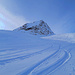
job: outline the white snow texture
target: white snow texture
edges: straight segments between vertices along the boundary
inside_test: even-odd
[[[42,28],[41,28],[41,26],[39,25],[40,23],[39,22],[41,22],[42,23],[43,21],[39,21],[39,22],[37,22],[37,24],[35,22],[31,24],[29,23],[13,31],[7,31],[7,30],[0,30],[0,75],[75,75],[75,33],[74,34],[61,34],[61,35],[53,35],[54,33],[50,30],[50,28],[47,26],[46,22],[45,24],[42,24]],[[43,25],[46,25],[46,28],[47,30],[45,31],[45,28],[43,28],[43,27],[45,27],[45,26],[43,26]],[[23,32],[19,32],[21,29],[24,30],[24,33]],[[45,36],[42,37],[42,36],[39,36],[39,34],[41,35],[45,35]],[[35,28],[40,28],[38,30],[37,29],[35,30]],[[46,36],[46,35],[48,35],[48,34],[52,36]],[[42,33],[39,33],[40,31],[42,31]],[[46,31],[49,31],[49,33],[46,32]],[[28,30],[28,28],[32,28]],[[44,29],[44,31],[42,29]],[[37,33],[35,31],[37,31]],[[31,34],[28,34],[31,33]],[[44,33],[44,34],[41,34]],[[22,28],[22,27],[24,27]],[[31,31],[33,31],[31,32]],[[32,34],[34,34],[32,35]],[[35,34],[37,34],[35,35]]]

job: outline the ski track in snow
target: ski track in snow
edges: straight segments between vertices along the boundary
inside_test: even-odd
[[[34,40],[34,42],[32,39],[32,41],[29,39],[31,42],[30,44],[30,42],[25,44],[23,42],[26,42],[26,39],[25,38],[22,39],[25,39],[22,43],[21,41],[21,45],[23,45],[23,48],[20,46],[19,48],[19,45],[14,47],[15,46],[10,46],[9,47],[9,43],[11,45],[18,44],[18,43],[17,41],[21,40],[19,39],[16,41],[17,43],[15,44],[14,41],[12,44],[10,42],[8,43],[3,45],[3,47],[1,42],[1,44],[2,48],[1,46],[0,53],[0,70],[1,68],[0,73],[1,73],[0,75],[6,75],[4,74],[9,75],[51,75],[51,73],[57,69],[57,68],[61,66],[68,61],[71,57],[70,53],[69,52],[73,49],[74,51],[75,47],[75,44],[74,46],[71,42],[71,44],[66,44],[65,42],[65,44],[62,42],[56,41],[56,44],[53,40],[53,42],[51,41],[47,43],[48,42],[43,42],[40,38],[41,42],[38,42],[39,38],[38,40],[36,37],[36,40],[32,37]],[[46,46],[42,48],[41,46],[43,46],[41,45]],[[38,43],[40,44],[38,46],[37,42]],[[24,47],[24,45],[25,45],[27,46]],[[28,47],[30,47],[29,50]],[[29,44],[29,46],[28,45],[26,44]],[[32,46],[31,48],[30,45]],[[16,69],[15,67],[16,65]],[[9,40],[10,41],[10,38]],[[8,39],[7,41],[8,42]],[[44,43],[46,44],[43,44]]]
[[[10,49],[7,50],[3,49],[5,50],[0,50],[0,65],[8,63],[14,61],[12,60],[16,60],[21,59],[21,60],[27,58],[28,58],[35,55],[40,54],[51,50],[49,50],[50,46],[49,48],[43,50],[37,51],[35,49],[35,53],[33,50],[32,53],[29,49],[28,51],[24,49],[22,50],[13,50],[12,48],[12,52]],[[8,50],[9,52],[9,53],[7,52]],[[48,49],[48,50],[47,51],[47,49]],[[3,53],[2,54],[2,52],[3,52]],[[10,52],[11,52],[12,53],[10,53]]]
[[[60,53],[56,52],[58,53],[54,53],[52,57],[49,56],[48,58],[41,63],[39,63],[41,64],[36,66],[38,67],[36,67],[31,71],[29,75],[46,75],[54,70],[66,61],[69,56],[68,56],[67,52],[64,52],[64,55],[57,58],[61,58],[56,60],[52,63],[51,64],[52,59],[55,59],[57,57],[53,58],[53,57],[58,55]],[[45,66],[45,67],[44,68],[44,66]]]
[[[65,51],[61,51],[59,47],[58,50],[53,50],[55,51],[50,54],[48,54],[50,55],[39,62],[34,65],[35,66],[30,67],[27,69],[25,69],[27,70],[20,73],[17,74],[20,75],[46,75],[54,70],[61,65],[69,58],[69,54]],[[28,51],[24,49],[22,50],[18,50],[6,49],[0,50],[0,65],[4,65],[4,64],[12,62],[14,60],[18,61],[16,60],[20,59],[21,60],[34,56],[45,53],[46,52],[50,52],[51,50],[49,49],[53,47],[52,46],[47,48],[46,49],[35,52],[35,51],[30,52],[28,49]],[[52,62],[53,59],[54,62]],[[39,71],[38,69],[39,67]]]
[[[69,60],[71,56],[70,53],[65,52],[67,51],[60,51],[60,49],[58,50],[49,56],[38,63],[31,67],[27,69],[25,70],[27,71],[24,71],[16,75],[46,75],[51,73],[51,72],[65,63]],[[53,59],[53,63],[52,61]],[[55,61],[54,62],[54,60],[55,60]]]

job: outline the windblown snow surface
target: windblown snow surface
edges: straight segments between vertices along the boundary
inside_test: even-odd
[[[70,34],[54,35],[45,37],[43,36],[32,35],[27,33],[18,32],[10,31],[5,31],[1,30],[0,33],[0,75],[75,75],[75,34]]]

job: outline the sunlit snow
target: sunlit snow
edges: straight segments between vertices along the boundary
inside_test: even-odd
[[[74,75],[75,73],[75,43],[69,42],[68,41],[70,40],[64,41],[63,41],[65,38],[61,41],[62,40],[54,40],[49,39],[49,38],[47,35],[48,39],[46,38],[47,39],[41,38],[41,37],[37,35],[33,35],[26,33],[19,32],[7,31],[0,31],[0,75]],[[65,37],[66,36],[62,35],[63,37],[59,37],[61,38]],[[54,35],[50,36],[51,37],[53,36],[54,38],[55,35]],[[74,36],[75,34],[70,34]],[[57,37],[61,35],[56,35],[57,36]],[[73,37],[72,39],[74,39]]]

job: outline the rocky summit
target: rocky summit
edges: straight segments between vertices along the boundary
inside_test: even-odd
[[[28,32],[31,34],[36,35],[53,35],[54,33],[47,24],[48,23],[46,23],[42,20],[38,21],[36,21],[32,23],[27,23],[20,27],[14,30],[15,31]]]

